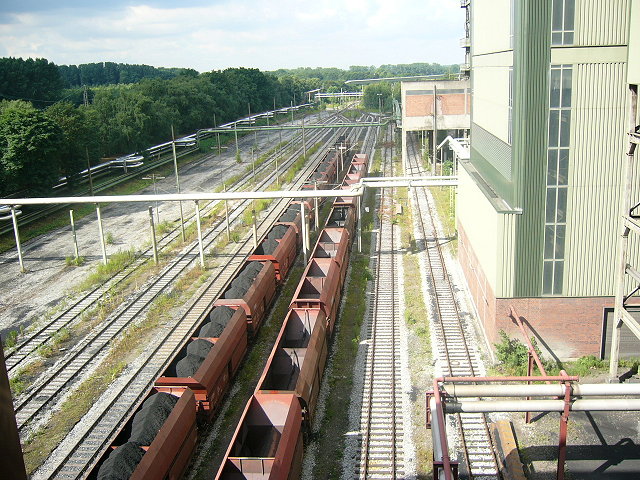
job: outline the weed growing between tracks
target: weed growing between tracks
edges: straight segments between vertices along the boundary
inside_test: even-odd
[[[110,256],[106,264],[100,264],[96,266],[95,271],[91,274],[76,287],[77,292],[88,290],[104,283],[110,279],[114,275],[122,270],[135,261],[135,252],[132,250],[121,250]]]
[[[429,323],[424,299],[417,245],[413,237],[413,214],[408,189],[396,189],[396,200],[403,208],[403,213],[395,216],[401,229],[401,241],[404,252],[403,257],[404,283],[404,318],[408,336],[408,351],[409,371],[411,375],[412,392],[423,392],[429,388],[429,379],[433,376],[430,367],[432,363],[432,355]],[[424,397],[419,394],[411,396],[412,430],[413,443],[416,448],[416,471],[418,479],[424,479],[431,478],[432,471],[431,464],[432,453],[429,433],[424,427],[423,419],[426,418]]]
[[[357,238],[352,245],[350,264],[350,273],[344,293],[345,297],[342,310],[339,315],[336,332],[331,346],[332,364],[331,370],[326,372],[323,382],[329,385],[329,390],[325,404],[325,413],[320,426],[320,433],[313,439],[316,451],[321,453],[313,469],[312,478],[340,478],[342,465],[341,461],[344,451],[345,434],[349,427],[349,406],[353,393],[353,368],[360,341],[360,331],[366,308],[366,296],[367,282],[373,277],[369,268],[371,237],[371,232],[373,225],[373,213],[375,206],[375,192],[367,189],[362,207],[369,207],[369,211],[362,214],[362,253],[357,252]],[[375,156],[374,166],[375,170],[370,176],[379,176],[380,156]]]
[[[122,373],[129,363],[139,355],[156,333],[158,327],[162,326],[172,317],[173,309],[182,305],[206,279],[211,274],[196,266],[178,280],[170,293],[159,295],[150,308],[144,320],[126,329],[112,345],[106,356],[91,376],[80,384],[61,406],[46,425],[32,435],[24,445],[24,458],[28,473],[32,474],[44,461],[107,389],[110,384]]]
[[[439,219],[440,219],[445,236],[450,246],[452,255],[457,256],[457,234],[455,222],[455,187],[430,187],[429,189],[434,200]]]

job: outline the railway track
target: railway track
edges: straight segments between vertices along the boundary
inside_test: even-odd
[[[74,299],[70,305],[32,332],[30,332],[18,343],[14,349],[8,351],[6,357],[7,370],[10,376],[14,376],[19,370],[25,367],[34,357],[33,352],[37,351],[41,346],[49,344],[58,331],[73,324],[78,321],[83,313],[103,300],[122,282],[151,258],[152,250],[150,246],[138,256],[134,262],[106,282]],[[158,240],[158,247],[160,251],[178,238],[181,233],[181,228],[177,226]],[[248,184],[250,177],[244,177],[230,187],[229,192],[238,191]],[[300,146],[278,169],[285,169],[293,163],[302,150]],[[256,175],[263,175],[271,166],[273,158],[270,158],[256,168]],[[235,205],[230,209],[230,221],[235,220],[244,207]],[[214,208],[218,202],[210,202],[201,209],[201,215],[205,215]],[[327,135],[319,132],[309,140],[313,142]],[[186,217],[186,222],[195,222],[194,216]],[[219,220],[214,228],[220,228],[224,220]],[[278,152],[273,152],[272,157],[278,156]],[[329,121],[335,121],[335,117],[331,117]]]
[[[207,311],[243,263],[246,257],[253,249],[250,234],[239,247],[227,266],[217,268],[215,276],[191,303],[184,316],[173,321],[167,334],[150,346],[146,359],[137,371],[126,376],[130,379],[108,393],[113,398],[89,426],[83,423],[67,442],[51,458],[49,467],[38,474],[36,478],[46,478],[53,475],[57,478],[77,478],[89,469],[120,427],[137,408],[160,372],[166,367],[166,363],[192,334],[198,323],[202,320],[201,316]],[[281,198],[259,226],[259,236],[262,237],[271,227],[289,201]],[[293,188],[299,188],[314,166],[310,165],[299,175],[299,179]]]
[[[415,221],[414,227],[416,240],[419,246],[424,248],[426,270],[426,283],[430,292],[430,298],[432,317],[432,336],[435,340],[434,345],[434,353],[443,376],[477,376],[483,374],[482,368],[474,342],[473,337],[460,312],[452,282],[448,272],[435,222],[435,207],[430,199],[427,189],[423,187],[413,187],[411,195]],[[462,454],[463,465],[466,471],[461,474],[473,479],[494,480],[500,479],[486,419],[484,414],[456,414],[455,419],[459,432],[459,448]],[[409,142],[407,164],[405,168],[407,175],[426,175],[420,163],[420,156],[413,142]]]
[[[193,242],[174,260],[142,291],[138,293],[134,299],[122,307],[78,343],[58,362],[39,377],[27,394],[20,397],[15,404],[16,418],[21,435],[28,431],[28,427],[43,412],[54,406],[67,386],[87,372],[95,362],[95,358],[105,352],[113,338],[140,319],[157,296],[168,291],[178,277],[198,260],[198,242]],[[216,243],[225,230],[224,221],[220,221],[216,226],[203,235],[203,246],[206,251]],[[232,218],[237,218],[250,201],[244,201],[237,206]],[[258,184],[256,188],[264,188],[276,178],[274,173]],[[286,205],[282,202],[275,202],[271,212],[280,213]],[[311,162],[302,172],[302,178],[306,178],[305,172],[313,168]]]
[[[403,478],[405,474],[403,442],[404,435],[401,382],[400,347],[400,324],[403,320],[400,315],[399,297],[397,289],[399,240],[394,232],[397,228],[393,221],[393,189],[387,188],[380,190],[380,202],[377,223],[378,230],[376,251],[374,289],[367,332],[368,346],[364,378],[364,387],[361,411],[361,433],[360,462],[356,473],[359,479],[376,479]],[[385,176],[391,176],[393,149],[384,149],[384,166]],[[386,135],[392,134],[389,128]]]

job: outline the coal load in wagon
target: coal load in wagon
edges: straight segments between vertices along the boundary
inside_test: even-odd
[[[240,292],[241,292],[241,296],[244,296],[251,286],[253,282],[253,278],[248,274],[242,274],[232,281],[232,287]]]
[[[144,402],[141,410],[134,416],[132,424],[132,432],[129,440],[143,445],[150,445],[171,412],[178,400],[178,398],[170,394],[161,392],[153,395]]]
[[[300,211],[300,207],[298,206],[291,206],[283,213],[279,219],[280,222],[293,222]]]
[[[218,338],[222,333],[224,329],[236,310],[226,306],[221,306],[214,309],[209,316],[210,321],[201,327],[198,336],[203,337]]]
[[[187,355],[176,364],[176,373],[178,377],[190,377],[195,374],[206,357],[214,345],[209,341],[202,339],[196,339],[187,346]]]
[[[329,165],[329,163],[328,162],[324,162],[320,164],[317,169],[318,172],[325,172],[327,169]]]
[[[224,298],[229,299],[234,299],[243,298],[253,283],[255,279],[263,267],[262,263],[257,261],[251,261],[247,265],[232,282],[230,287],[224,295]]]
[[[103,463],[100,468],[97,476],[98,480],[128,480],[131,476],[144,455],[145,451],[139,443],[129,441],[112,451],[108,457]]]
[[[273,239],[268,238],[259,245],[255,252],[258,255],[271,255],[277,246],[279,244]]]
[[[275,225],[277,226],[273,227],[269,234],[267,238],[268,238],[272,240],[280,239],[285,235],[289,228],[288,226],[282,225]]]

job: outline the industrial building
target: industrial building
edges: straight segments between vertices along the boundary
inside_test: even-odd
[[[620,247],[620,213],[629,141],[628,61],[633,58],[630,46],[630,24],[635,36],[640,29],[637,7],[631,12],[632,0],[497,0],[490,2],[466,2],[471,33],[470,50],[472,100],[470,158],[460,162],[457,213],[460,261],[489,344],[496,342],[501,328],[511,336],[519,336],[510,316],[510,305],[526,320],[544,352],[559,360],[587,355],[606,356],[609,348]],[[625,325],[622,329],[621,356],[640,352],[640,343]],[[638,242],[631,238],[626,244],[629,258],[638,258]],[[630,171],[632,185],[637,185],[637,168]]]

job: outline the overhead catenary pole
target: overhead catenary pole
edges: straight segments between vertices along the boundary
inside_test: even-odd
[[[90,190],[90,195],[92,196],[94,195],[93,186],[92,175],[90,161],[87,147],[85,147],[87,166],[89,182]]]
[[[202,237],[201,220],[200,215],[199,202],[195,200],[195,208],[198,240],[200,263],[203,268],[205,267],[204,254]]]
[[[305,160],[307,156],[306,138],[305,135],[305,118],[303,114],[302,121],[302,133],[303,149],[303,153]]]
[[[357,205],[358,221],[357,219],[358,225],[357,229],[358,231],[358,250],[360,254],[362,251],[362,233],[361,222],[362,218],[361,207],[361,198],[359,195],[357,198]]]
[[[156,180],[160,180],[165,178],[166,177],[158,176],[154,173],[153,173],[149,176],[142,177],[143,180],[152,180],[153,189],[154,191],[154,195],[157,195],[157,187]],[[160,224],[159,213],[159,203],[156,199],[155,203],[156,219],[156,223]]]
[[[433,143],[432,150],[433,148],[432,161],[433,165],[432,170],[434,175],[436,175],[436,163],[437,165],[436,159],[437,149],[436,151],[437,145],[437,88],[434,82],[433,105],[433,110],[434,114],[433,119]]]
[[[106,247],[103,229],[100,207],[98,203],[95,203],[98,223],[99,234],[102,252],[103,264],[107,265],[107,260]]]
[[[229,215],[229,211],[228,202],[225,198],[224,202],[225,208],[225,220],[227,237],[227,241],[230,241],[230,230]],[[227,193],[226,192],[226,186],[223,182],[223,192]]]
[[[238,121],[234,122],[234,132],[235,138],[236,156],[236,160],[239,160],[239,150],[238,139],[237,126],[237,122]]]
[[[153,255],[154,262],[157,266],[158,262],[158,257],[156,237],[155,231],[155,227],[153,217],[153,209],[150,205],[148,208],[150,223],[151,236]]]
[[[307,239],[307,233],[305,217],[305,210],[304,201],[300,201],[301,211],[301,221],[302,239],[303,253],[305,266],[308,260]]]
[[[216,132],[217,143],[218,149],[218,155],[221,155],[221,151],[220,136],[219,132]],[[217,127],[216,118],[215,112],[213,115],[214,121],[214,127]]]
[[[13,205],[11,208],[11,214],[14,231],[15,240],[16,242],[16,246],[20,268],[21,273],[25,273],[26,271],[24,265],[22,252],[18,225],[16,209]]]
[[[172,138],[172,148],[174,164],[174,168],[176,179],[177,192],[180,193],[180,187],[178,170],[176,150],[175,143],[174,128],[172,124],[171,128]],[[182,204],[180,200],[179,204],[181,224],[181,230],[182,238],[183,242],[186,241],[186,236],[184,224],[184,218]]]
[[[256,215],[255,206],[255,201],[252,201],[252,208],[251,212],[252,216],[252,229],[254,248],[257,248],[258,244],[257,227]]]
[[[314,197],[314,219],[315,229],[316,231],[319,227],[319,211],[318,213],[319,208],[318,207],[319,201],[318,197]],[[317,181],[314,181],[314,190],[318,189],[317,185]]]
[[[74,217],[73,213],[73,209],[69,210],[71,228],[74,247],[74,252],[75,260],[78,261],[79,257],[79,252],[75,227]]]

